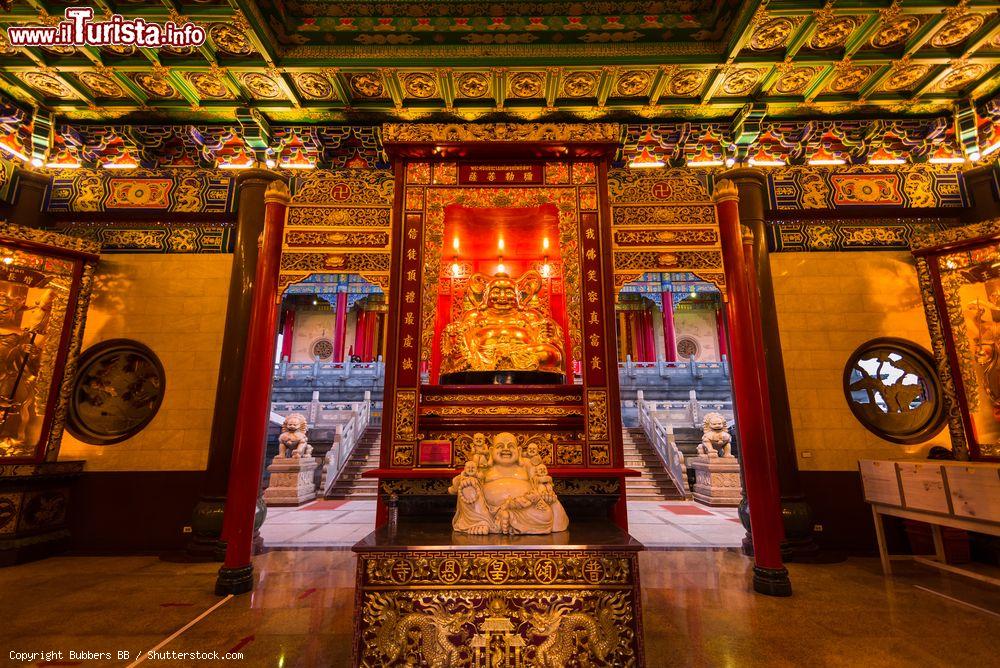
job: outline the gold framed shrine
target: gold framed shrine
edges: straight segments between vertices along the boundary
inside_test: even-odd
[[[919,282],[934,354],[947,405],[949,430],[953,447],[958,454],[976,460],[1000,460],[1000,269],[1000,219],[972,225],[925,233],[914,238],[911,246],[916,262]]]
[[[84,325],[99,249],[96,243],[41,230],[3,224],[0,228],[0,382],[0,463],[38,463],[56,459],[64,427],[71,385],[79,357]]]
[[[387,350],[386,401],[383,416],[382,476],[433,477],[433,472],[421,471],[416,455],[419,440],[449,438],[455,442],[453,467],[462,465],[462,441],[474,431],[515,431],[523,439],[540,439],[555,477],[573,473],[569,468],[606,469],[609,477],[622,475],[619,417],[607,409],[618,401],[614,356],[613,285],[607,170],[617,126],[491,126],[486,136],[474,126],[384,126],[386,150],[396,154],[395,211],[392,230],[391,331],[398,332],[395,347]],[[441,382],[443,336],[468,310],[470,285],[480,280],[492,286],[509,269],[510,283],[520,286],[527,275],[543,285],[526,298],[541,320],[558,324],[550,338],[533,349],[545,348],[544,359],[560,359],[561,381],[544,385],[536,379],[513,384],[463,383],[460,388]],[[478,252],[494,243],[493,255]]]

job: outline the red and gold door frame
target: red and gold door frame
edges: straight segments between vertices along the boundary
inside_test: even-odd
[[[396,159],[388,331],[396,333],[386,349],[386,379],[380,476],[399,478],[448,475],[417,469],[417,443],[441,425],[440,416],[450,412],[434,389],[422,384],[422,372],[432,374],[442,292],[448,288],[439,281],[443,261],[449,264],[444,236],[447,206],[459,206],[474,210],[555,207],[558,235],[553,260],[558,263],[566,302],[567,356],[577,363],[583,386],[516,387],[518,396],[538,394],[538,402],[511,398],[503,419],[511,431],[549,429],[580,441],[579,461],[573,467],[554,456],[550,466],[554,477],[591,477],[599,471],[612,478],[627,475],[622,466],[621,425],[617,384],[610,216],[607,188],[607,164],[615,148],[616,125],[546,126],[386,126],[383,133],[386,149]],[[461,431],[461,421],[450,420],[449,432]]]

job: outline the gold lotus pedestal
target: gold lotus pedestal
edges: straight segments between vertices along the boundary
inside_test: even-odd
[[[353,547],[358,556],[356,599],[354,665],[368,668],[398,666],[529,668],[555,666],[627,667],[644,665],[638,570],[639,543],[611,523],[581,523],[559,533],[529,536],[472,536],[456,533],[438,523],[380,528]]]

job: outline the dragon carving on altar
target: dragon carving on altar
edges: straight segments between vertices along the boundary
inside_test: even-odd
[[[441,601],[429,601],[420,612],[401,612],[390,597],[375,592],[366,606],[366,613],[373,619],[378,619],[379,626],[374,639],[375,646],[384,657],[384,665],[390,666],[399,661],[404,665],[413,665],[409,662],[415,655],[423,658],[422,664],[432,668],[447,668],[460,665],[461,647],[453,643],[448,637],[459,635],[463,626],[473,621],[475,613],[467,604],[462,604],[462,609],[458,611],[447,609]]]
[[[602,663],[608,661],[614,651],[623,646],[621,635],[628,627],[627,620],[631,613],[629,602],[623,595],[616,595],[599,604],[595,614],[575,610],[571,603],[557,603],[545,612],[535,612],[530,614],[531,634],[543,638],[535,654],[536,664],[541,668],[561,668],[568,664],[569,660],[582,654],[591,656]]]

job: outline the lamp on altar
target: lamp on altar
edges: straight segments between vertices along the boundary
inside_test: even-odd
[[[451,270],[452,276],[456,278],[461,276],[461,267],[457,260],[457,256],[453,262],[451,266]]]
[[[498,262],[497,269],[497,273],[500,274],[504,274],[506,273],[506,269],[501,257]]]

